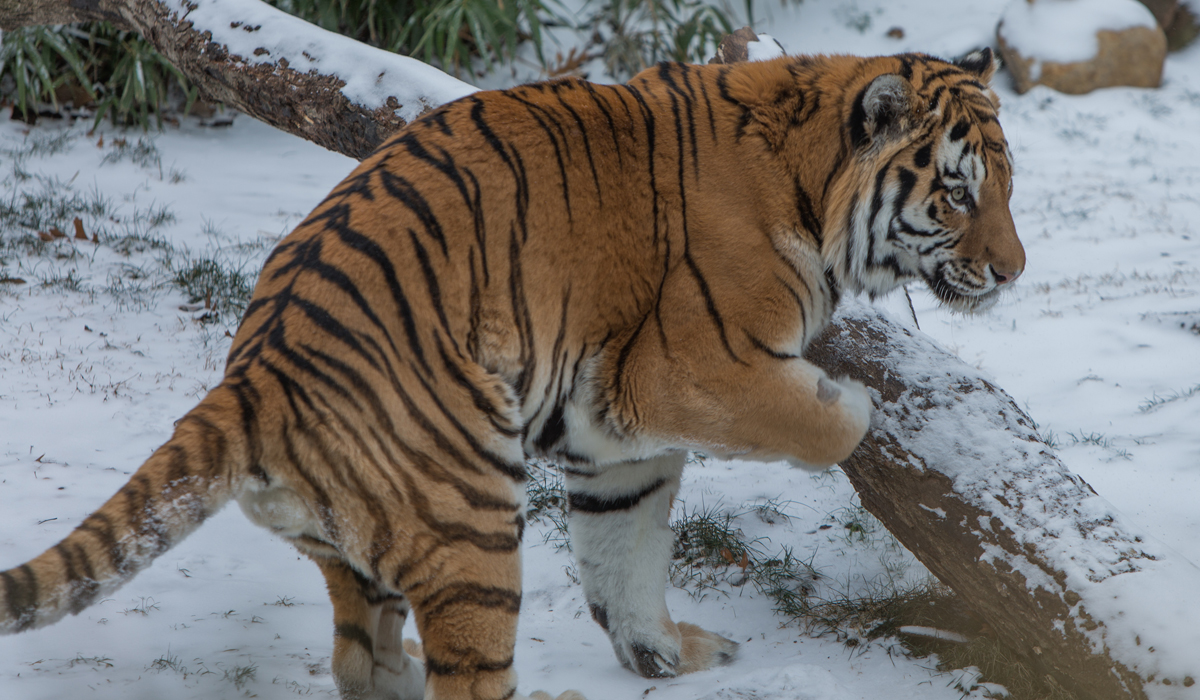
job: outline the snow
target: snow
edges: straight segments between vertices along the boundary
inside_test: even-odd
[[[921,330],[1011,395],[1059,445],[1056,458],[1101,494],[1077,505],[1092,518],[1144,537],[1144,573],[1116,573],[1120,559],[1082,558],[1079,543],[1106,541],[1103,524],[1079,534],[1051,513],[1022,531],[1027,540],[1054,551],[1088,597],[1082,605],[1114,623],[1103,643],[1178,678],[1200,654],[1195,628],[1178,624],[1195,618],[1193,562],[1200,562],[1200,429],[1200,271],[1200,45],[1168,57],[1161,90],[1113,89],[1069,97],[1040,86],[1016,96],[1001,72],[1002,121],[1017,163],[1012,212],[1029,257],[1026,272],[998,306],[977,318],[950,314],[913,284],[913,305]],[[0,566],[17,565],[54,544],[117,489],[220,374],[234,321],[204,324],[186,298],[163,283],[153,248],[126,258],[107,247],[62,240],[46,256],[1,256],[0,277],[23,277],[29,285],[0,284]],[[111,597],[48,628],[0,639],[0,693],[7,700],[84,696],[115,699],[331,696],[331,612],[320,575],[311,563],[228,507]],[[644,680],[620,668],[602,630],[590,621],[569,555],[542,538],[554,532],[544,521],[530,526],[525,551],[525,595],[515,659],[523,690],[579,688],[591,699],[956,700],[989,691],[975,668],[939,675],[930,660],[906,659],[889,639],[846,647],[833,636],[814,638],[783,622],[751,587],[722,585],[700,597],[672,587],[667,594],[673,614],[743,643],[735,664],[677,679]],[[119,136],[136,143],[141,134],[49,124],[27,131],[0,114],[0,150],[67,132],[75,139],[62,153],[29,158],[21,167],[83,197],[94,190],[111,200],[119,223],[84,217],[85,230],[133,225],[136,213],[167,207],[176,218],[157,230],[178,249],[242,260],[255,270],[274,241],[298,222],[353,165],[352,161],[242,117],[226,130],[188,125],[149,137],[161,155],[161,166],[103,162]],[[916,582],[925,571],[877,532],[863,540],[843,526],[859,517],[851,487],[838,471],[813,475],[777,465],[709,460],[686,470],[678,513],[719,506],[742,514],[735,522],[749,538],[769,537],[768,550],[786,546],[824,573],[817,595],[853,594],[894,577]],[[791,51],[879,54],[911,50],[953,56],[990,43],[1005,0],[950,4],[929,0],[841,0],[785,6],[761,2],[765,29]],[[231,42],[248,62],[260,45],[307,71],[299,30],[278,29],[253,3],[203,0],[189,18]],[[408,94],[458,95],[472,88],[431,73]],[[315,48],[323,70],[355,65],[355,54],[322,40]],[[879,302],[891,318],[911,326],[914,319],[902,294]],[[1154,700],[1188,700],[1199,688],[1154,686]],[[767,523],[752,511],[771,499],[791,518]],[[3,197],[11,197],[13,161],[0,156]],[[228,28],[231,16],[263,28],[254,33]],[[250,665],[255,676],[239,689],[232,679]],[[970,446],[977,456],[998,448],[982,438]],[[979,495],[986,498],[988,474],[975,474]]]
[[[282,58],[288,67],[301,73],[316,71],[341,77],[347,83],[340,89],[346,98],[371,110],[384,106],[389,97],[395,97],[400,106],[394,113],[409,122],[427,109],[476,91],[475,87],[460,81],[416,59],[376,49],[337,34],[323,30],[257,0],[168,0],[163,4],[177,9],[200,32],[210,32],[214,42],[226,45],[230,53],[239,56],[247,64],[278,64]],[[385,69],[376,75],[357,70],[363,65],[382,65]]]
[[[1098,31],[1120,31],[1136,27],[1158,28],[1157,21],[1149,9],[1138,0],[1038,0],[1032,3],[1027,0],[1012,0],[1002,15],[999,32],[1007,43],[1025,57],[1035,57],[1040,61],[1063,63],[1087,61],[1099,52]]]
[[[751,42],[747,42],[748,60],[753,61],[769,60],[784,55],[784,51],[779,43],[767,33],[757,33],[758,41]]]

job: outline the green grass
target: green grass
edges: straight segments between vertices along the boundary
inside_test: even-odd
[[[528,44],[547,77],[576,72],[589,60],[601,59],[609,73],[621,80],[661,60],[703,62],[712,55],[721,37],[734,29],[728,3],[709,0],[594,0],[580,8],[581,16],[573,16],[561,0],[394,0],[390,2],[347,2],[343,0],[266,0],[271,4],[314,24],[384,50],[412,56],[467,78],[525,59],[519,49]],[[55,26],[27,27],[5,32],[0,59],[0,102],[12,103],[14,116],[32,123],[43,113],[75,116],[90,115],[96,125],[106,117],[118,125],[162,128],[165,120],[190,111],[199,93],[186,77],[138,34],[117,29],[105,21]],[[550,29],[574,31],[584,46],[548,62],[545,56],[558,43],[550,38]],[[754,0],[743,0],[746,14],[753,18]]]

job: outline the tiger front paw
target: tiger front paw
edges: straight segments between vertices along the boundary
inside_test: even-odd
[[[862,440],[870,426],[870,418],[872,406],[871,395],[861,382],[845,377],[832,381],[822,377],[818,383],[818,399],[821,400],[822,386],[826,387],[826,391],[832,390],[837,393],[833,398],[841,403],[840,407],[845,417],[848,432],[855,436],[854,442],[855,446]]]
[[[869,429],[872,404],[870,393],[862,383],[845,377],[835,380],[822,375],[817,381],[816,396],[820,406],[831,414],[822,432],[806,444],[799,446],[798,450],[804,457],[792,456],[787,460],[792,466],[811,471],[821,471],[849,456],[863,439]]]

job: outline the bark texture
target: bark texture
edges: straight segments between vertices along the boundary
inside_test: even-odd
[[[1173,553],[1161,551],[1138,534],[1079,477],[1069,472],[1038,436],[1035,425],[1010,396],[924,336],[914,334],[871,309],[850,300],[838,314],[830,328],[805,355],[832,375],[850,375],[874,390],[876,410],[868,436],[842,467],[858,492],[864,505],[933,573],[990,624],[996,635],[1033,667],[1084,699],[1195,698],[1195,674],[1165,677],[1139,654],[1120,654],[1122,635],[1139,633],[1137,622],[1105,619],[1088,608],[1107,596],[1105,584],[1139,572],[1154,574]],[[1200,586],[1200,570],[1178,560],[1190,581]],[[1147,635],[1130,646],[1153,644]],[[1176,649],[1185,658],[1194,650]]]
[[[394,100],[374,110],[348,100],[340,90],[346,83],[336,75],[296,71],[284,61],[257,63],[232,53],[223,45],[212,41],[211,33],[196,31],[191,23],[158,0],[0,0],[0,28],[10,30],[23,26],[88,21],[108,21],[138,32],[195,84],[207,100],[225,104],[276,127],[332,150],[361,160],[371,153],[381,142],[407,124],[394,111],[402,106]]]

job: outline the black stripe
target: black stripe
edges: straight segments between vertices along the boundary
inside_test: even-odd
[[[447,239],[440,223],[428,202],[416,187],[407,179],[388,170],[380,171],[380,181],[387,193],[415,214],[421,222],[427,234],[439,243],[445,257],[449,257]]]
[[[70,546],[64,541],[52,547],[62,559],[66,570],[66,581],[69,585],[70,590],[68,607],[73,614],[77,614],[92,604],[100,591],[100,586],[94,577],[94,572],[85,550],[78,544]]]
[[[970,128],[970,123],[965,119],[960,119],[952,129],[949,136],[951,141],[956,141],[960,140],[966,136]]]
[[[866,93],[870,86],[869,84],[862,88],[855,98],[847,126],[852,146],[857,149],[867,146],[869,139],[866,130],[866,117],[864,103]]]
[[[826,176],[822,191],[822,203],[827,200],[829,188],[835,176],[841,171],[847,160],[847,152],[844,142],[839,147],[839,152],[835,160],[833,167]]]
[[[701,89],[701,94],[706,106],[712,140],[716,141],[717,137],[715,127],[715,119],[711,101],[708,94],[705,80],[702,76],[698,79]]]
[[[884,189],[884,185],[887,173],[891,167],[890,161],[878,170],[875,179],[869,216],[866,229],[870,238],[873,239],[873,234],[875,221],[883,203]],[[898,211],[899,207],[898,203],[894,203],[893,211]]]
[[[158,494],[154,492],[152,482],[144,474],[136,473],[119,492],[123,494],[126,502],[125,514],[127,525],[141,536],[153,537],[152,557],[167,550],[171,543],[164,531],[159,514],[154,510]]]
[[[455,347],[455,351],[460,351],[454,338],[452,329],[444,308],[438,277],[427,252],[413,229],[409,228],[408,232],[426,285],[426,289],[439,321],[447,336]]]
[[[298,437],[303,438],[307,432],[303,430],[296,436],[286,421],[282,425],[284,451],[284,455],[295,471],[305,482],[314,494],[317,501],[317,507],[313,509],[320,520],[324,535],[329,541],[322,539],[312,538],[321,545],[332,547],[336,549],[336,544],[340,539],[340,531],[335,517],[331,499],[326,491],[308,471],[296,451],[295,441]],[[311,536],[301,535],[299,539],[303,539]]]
[[[522,403],[529,392],[534,376],[533,368],[536,362],[536,347],[534,343],[532,317],[525,296],[523,270],[521,263],[520,249],[514,230],[510,228],[509,265],[509,289],[513,313],[513,321],[518,333],[520,348],[519,360],[522,365],[521,375],[514,388]]]
[[[762,341],[744,328],[743,331],[754,347],[766,354],[776,359],[782,360],[795,359],[799,358],[800,356],[788,353],[780,352],[773,349],[768,346]]]
[[[850,205],[847,210],[845,224],[847,239],[845,262],[846,266],[846,274],[853,275],[854,250],[856,239],[859,233],[855,230],[854,223],[854,218],[858,205],[859,193],[855,190],[851,195],[851,200]],[[870,238],[870,231],[866,233]]]
[[[422,377],[418,375],[417,378],[442,415],[455,429],[476,455],[482,459],[490,466],[516,482],[524,482],[527,477],[527,472],[523,462],[513,464],[506,461],[503,457],[494,454],[485,448],[474,431],[468,430],[454,413],[447,408],[439,393]],[[432,424],[426,430],[432,432]]]
[[[430,655],[430,651],[427,646],[425,650],[426,655],[425,664],[427,674],[446,676],[483,672],[495,672],[507,670],[512,666],[513,660],[511,656],[505,660],[494,662],[468,662],[464,660],[453,662],[443,662]],[[514,695],[516,689],[512,689],[500,700],[506,700]]]
[[[444,175],[454,184],[469,209],[474,209],[474,203],[468,191],[464,180],[459,172],[452,155],[443,148],[438,146],[441,158],[434,157],[419,140],[414,132],[408,130],[395,143],[405,146],[410,155],[432,166]]]
[[[794,179],[794,194],[796,201],[797,210],[799,214],[802,226],[812,235],[818,248],[823,244],[823,229],[817,218],[811,198],[802,185],[798,173]]]
[[[578,127],[584,144],[589,165],[597,192],[598,202],[599,206],[603,208],[603,195],[600,182],[594,161],[588,133],[588,129],[579,115],[559,94],[559,87],[565,87],[557,82],[551,86],[558,102],[571,115]]]
[[[383,275],[398,309],[410,349],[423,369],[428,373],[433,374],[427,361],[418,333],[412,308],[402,288],[395,268],[384,249],[368,237],[352,229],[348,225],[337,229],[338,236],[346,245],[366,256],[377,265]]]
[[[568,492],[568,507],[571,512],[580,512],[596,514],[605,513],[621,510],[628,510],[638,505],[642,499],[650,495],[667,483],[667,479],[663,478],[656,481],[652,484],[639,492],[623,496],[596,496],[574,492]]]
[[[582,84],[585,89],[596,106],[604,116],[608,124],[613,143],[613,149],[617,156],[618,160],[618,167],[623,166],[620,144],[614,120],[611,112],[607,105],[606,100],[602,99],[596,90],[593,84],[585,81]]]
[[[728,339],[723,319],[718,310],[707,282],[695,261],[689,253],[685,251],[685,260],[698,284],[708,312],[716,324],[722,342],[727,352],[735,362],[745,364],[732,348]]]
[[[477,97],[471,95],[468,99],[472,102],[470,116],[477,129],[487,143],[500,157],[513,176],[516,192],[517,223],[521,230],[523,240],[527,239],[528,235],[527,225],[528,191],[528,186],[523,165],[520,160],[520,156],[514,150],[513,157],[510,157],[505,145],[490,127],[483,116],[484,102]]]
[[[570,155],[569,146],[565,132],[548,111],[513,94],[509,91],[504,94],[520,102],[526,106],[529,113],[546,134],[554,150],[562,183],[562,192],[569,222],[573,222],[573,217],[570,196],[569,181],[563,157],[563,152],[555,135],[545,121],[538,115],[537,111],[544,113],[549,121],[555,125],[562,134],[564,146],[568,146],[567,151],[568,159]]]
[[[489,420],[499,433],[507,437],[515,437],[520,434],[520,430],[508,424],[508,416],[495,406],[477,384],[469,379],[458,364],[448,355],[443,344],[438,336],[436,344],[444,367],[458,385],[470,393],[474,406],[480,411],[488,416]]]
[[[931,159],[932,142],[924,146],[917,151],[914,156],[914,165],[919,169],[927,167],[930,163]]]
[[[686,65],[663,62],[659,64],[659,76],[666,84],[672,97],[672,108],[677,124],[677,130],[681,129],[676,101],[674,96],[678,94],[683,103],[686,110],[690,147],[694,168],[695,177],[699,180],[699,162],[693,106],[695,99],[695,93],[688,80],[689,73]],[[683,80],[690,94],[685,94],[671,73],[673,68],[678,68],[683,75]],[[680,145],[680,160],[682,166],[682,145]],[[680,181],[682,187],[682,176]]]
[[[463,170],[471,181],[475,205],[473,209],[476,240],[476,248],[479,252],[485,286],[490,282],[490,273],[487,258],[487,241],[486,222],[482,199],[481,187],[477,178],[469,168],[464,167]],[[473,255],[474,249],[470,251]]]
[[[97,512],[90,515],[78,526],[77,530],[91,533],[98,538],[109,558],[111,567],[122,577],[127,574],[130,568],[125,560],[123,551],[117,541],[111,520],[105,515]]]
[[[806,333],[808,328],[805,306],[801,298],[794,288],[784,280],[776,273],[776,278],[780,283],[790,294],[793,298],[800,311],[802,325]],[[807,283],[798,273],[796,277],[804,286],[807,294],[811,297],[811,290]]]
[[[621,85],[617,87],[624,88],[637,102],[641,111],[647,135],[647,162],[649,167],[650,185],[650,197],[652,202],[653,240],[656,245],[659,238],[659,215],[658,204],[659,197],[656,180],[655,163],[656,128],[654,115],[638,89],[630,85]]]
[[[544,453],[548,451],[565,433],[564,407],[562,403],[557,403],[543,425],[541,431],[534,441],[538,449]]]
[[[431,618],[444,617],[455,612],[455,608],[468,607],[499,610],[513,614],[519,613],[522,597],[521,592],[494,586],[487,586],[475,583],[466,582],[448,585],[420,603],[419,609],[427,621]]]
[[[290,294],[290,302],[304,312],[306,317],[314,324],[335,339],[342,342],[363,359],[374,370],[379,371],[379,363],[366,349],[359,340],[356,333],[348,328],[325,308],[309,300],[294,294]]]
[[[903,167],[898,168],[899,189],[894,202],[893,210],[898,214],[902,212],[917,182],[917,176],[914,172]]]
[[[343,622],[335,625],[334,636],[343,638],[356,643],[362,647],[372,658],[374,658],[373,645],[373,640],[370,634],[360,624]]]
[[[7,571],[0,571],[0,580],[3,580],[9,620],[14,621],[18,632],[29,628],[35,622],[38,600],[38,583],[35,575],[28,563]],[[18,582],[14,573],[21,573],[24,581]]]

